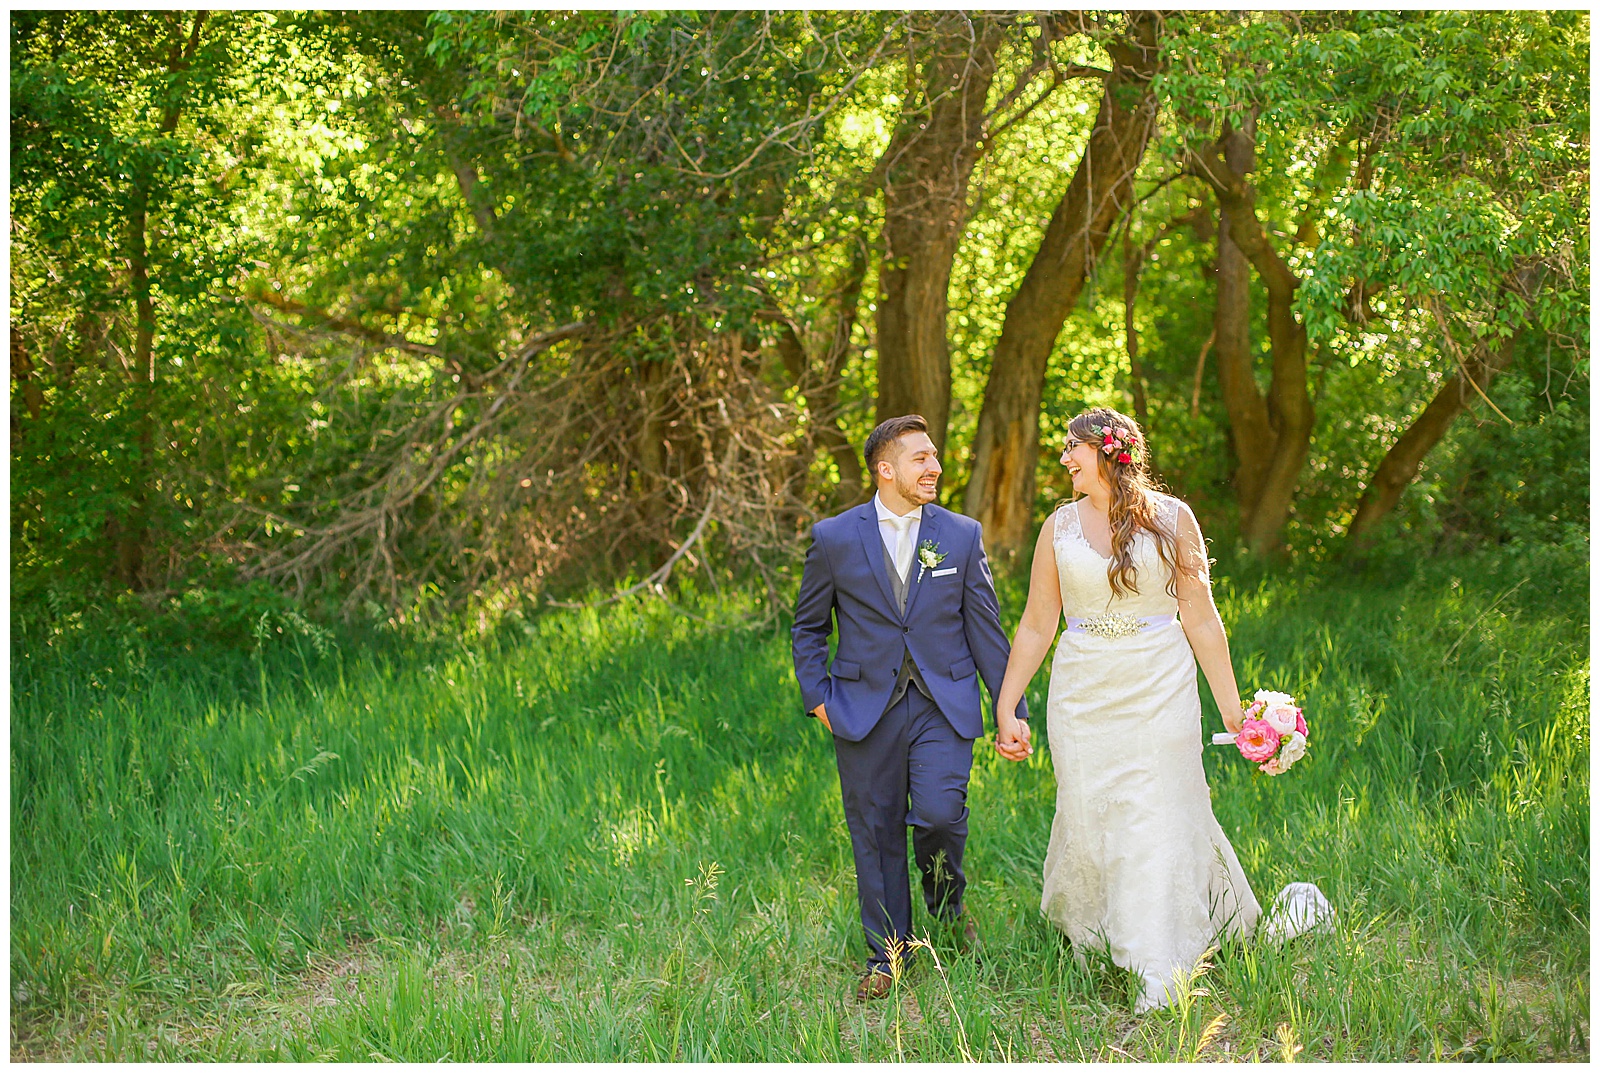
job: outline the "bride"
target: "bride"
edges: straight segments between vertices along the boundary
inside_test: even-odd
[[[1041,911],[1070,938],[1077,954],[1096,944],[1143,981],[1139,1012],[1169,1004],[1178,972],[1188,972],[1214,940],[1252,934],[1263,913],[1213,812],[1201,762],[1201,714],[1195,664],[1203,670],[1229,732],[1237,732],[1243,717],[1226,635],[1211,596],[1205,545],[1195,518],[1184,502],[1155,491],[1148,472],[1144,439],[1135,421],[1111,409],[1094,409],[1072,418],[1063,459],[1078,497],[1057,510],[1041,529],[1033,561],[1030,590],[996,705],[999,751],[1015,760],[1031,752],[1026,722],[1015,719],[1015,708],[1067,615],[1050,678],[1047,726],[1057,784],[1056,809],[1044,869]],[[1295,883],[1279,899],[1266,929],[1275,939],[1305,930],[1331,911],[1315,886]]]

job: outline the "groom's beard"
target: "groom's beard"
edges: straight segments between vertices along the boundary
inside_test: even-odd
[[[933,502],[937,497],[937,479],[931,491],[925,489],[915,480],[897,474],[894,484],[896,492],[906,500],[921,505]]]

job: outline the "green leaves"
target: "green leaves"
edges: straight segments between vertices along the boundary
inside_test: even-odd
[[[13,394],[14,531],[24,562],[51,569],[104,570],[110,520],[130,510],[146,477],[161,484],[151,508],[152,541],[177,571],[243,561],[294,528],[279,520],[245,538],[225,527],[242,511],[288,511],[299,525],[322,524],[350,505],[365,458],[549,327],[578,321],[598,327],[632,371],[715,337],[768,377],[776,314],[793,320],[806,347],[839,346],[843,428],[859,440],[875,388],[872,298],[889,251],[875,241],[882,208],[871,174],[908,94],[898,13],[586,11],[213,12],[184,65],[171,64],[171,45],[189,48],[192,12],[18,12],[12,21],[12,327],[33,371]],[[1465,346],[1528,325],[1554,339],[1559,369],[1586,368],[1588,261],[1588,16],[1581,12],[1191,12],[1169,17],[1160,86],[1162,138],[1141,179],[1166,191],[1142,201],[1131,225],[1141,241],[1188,212],[1150,248],[1133,322],[1143,336],[1158,458],[1176,482],[1227,498],[1226,442],[1205,364],[1214,237],[1199,231],[1216,210],[1178,170],[1182,151],[1254,116],[1256,208],[1270,241],[1301,282],[1295,308],[1310,338],[1321,424],[1298,527],[1330,540],[1371,461],[1366,447],[1398,436],[1412,405],[1455,366],[1424,302],[1438,302]],[[1100,83],[1078,78],[988,143],[951,287],[949,334],[956,359],[952,459],[970,434],[1002,312],[1081,145]],[[1125,406],[1121,305],[1094,290],[1057,345],[1046,395],[1047,429],[1089,400]],[[138,316],[129,265],[131,221],[144,204],[156,385],[148,394],[130,379]],[[1058,63],[1101,66],[1112,21],[1056,41]],[[511,467],[528,441],[502,440],[462,457],[451,479]],[[840,314],[839,279],[865,279],[858,316]],[[633,448],[619,441],[603,464],[625,474]],[[424,506],[445,519],[458,503],[447,490]],[[1009,78],[1031,61],[1021,43],[1004,61]],[[487,389],[449,411],[469,423]]]
[[[1587,36],[1587,18],[1575,12],[1358,12],[1278,16],[1195,17],[1188,32],[1175,38],[1173,72],[1165,79],[1181,138],[1210,139],[1222,115],[1255,114],[1261,152],[1253,182],[1262,192],[1261,209],[1288,231],[1302,214],[1316,214],[1321,242],[1302,255],[1307,275],[1296,304],[1313,341],[1327,340],[1340,329],[1352,285],[1392,287],[1416,298],[1428,293],[1451,297],[1475,318],[1522,318],[1502,297],[1507,272],[1534,262],[1549,266],[1543,287],[1574,292],[1587,289],[1586,271],[1563,250],[1587,245],[1587,150],[1576,125],[1551,124],[1556,114],[1587,122],[1587,85],[1582,52],[1570,46],[1574,35]],[[1352,134],[1357,164],[1323,205],[1296,180],[1330,124]],[[1545,326],[1569,334],[1581,329],[1570,321]],[[1540,307],[1543,314],[1558,314],[1564,305]]]
[[[281,66],[290,29],[265,15],[235,14],[52,12],[25,14],[12,22],[13,201],[13,347],[29,355],[43,406],[14,422],[13,534],[25,572],[48,568],[99,575],[107,567],[108,545],[137,538],[164,556],[193,539],[213,482],[227,483],[229,449],[252,437],[227,386],[238,382],[237,366],[271,363],[230,291],[244,267],[263,253],[251,216],[260,204],[256,183],[269,127],[295,116],[286,94],[262,94],[261,87],[315,77],[316,56],[301,51],[298,65]],[[153,384],[140,366],[137,299],[146,286],[151,300]],[[137,259],[144,274],[142,286],[131,270]]]

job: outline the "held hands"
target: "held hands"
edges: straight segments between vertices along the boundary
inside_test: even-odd
[[[1004,715],[999,718],[999,731],[995,746],[1002,756],[1014,761],[1023,761],[1032,755],[1031,732],[1028,724],[1012,715]],[[813,713],[827,730],[832,733],[831,725],[827,715],[825,705],[819,704]]]
[[[1027,722],[1016,718],[1014,714],[997,714],[998,731],[995,743],[996,750],[1007,759],[1020,762],[1032,755],[1031,732]]]

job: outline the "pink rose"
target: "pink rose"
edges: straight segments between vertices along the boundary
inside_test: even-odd
[[[1288,705],[1278,704],[1267,706],[1262,718],[1280,735],[1290,733],[1296,729],[1296,721],[1299,716],[1298,709]]]
[[[1259,763],[1271,759],[1277,751],[1281,736],[1267,721],[1260,719],[1251,719],[1244,722],[1236,737],[1235,743],[1242,755],[1248,760]]]
[[[1132,460],[1131,454],[1124,452],[1117,456],[1117,461],[1122,464],[1129,464]]]
[[[1294,729],[1305,738],[1309,738],[1308,727],[1303,715],[1303,711],[1296,709],[1296,725]]]
[[[1276,757],[1264,763],[1259,765],[1261,771],[1270,776],[1276,776],[1282,774],[1286,769]]]

